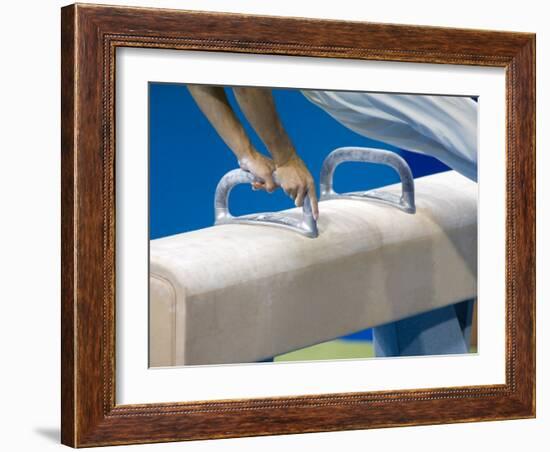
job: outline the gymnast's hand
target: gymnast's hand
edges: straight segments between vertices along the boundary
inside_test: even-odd
[[[306,193],[310,197],[313,216],[318,219],[318,204],[313,178],[304,163],[296,153],[295,149],[278,116],[270,89],[251,87],[234,88],[234,94],[243,112],[266,146],[273,158],[273,161],[255,150],[242,125],[235,114],[222,87],[197,85],[189,85],[188,89],[200,108],[224,141],[237,157],[241,168],[253,174],[258,179],[251,184],[255,190],[264,189],[271,194],[276,187],[272,174],[275,169],[278,181],[285,192],[294,201],[296,206],[302,206]]]
[[[253,174],[258,179],[252,183],[253,190],[258,190],[263,189],[270,193],[276,189],[276,185],[273,179],[273,173],[275,169],[275,165],[273,161],[256,151],[252,151],[245,156],[239,159],[240,168]]]
[[[276,166],[276,175],[279,183],[287,195],[294,201],[296,206],[302,206],[307,193],[311,202],[312,212],[315,219],[317,219],[319,212],[314,180],[306,166],[300,157],[294,153],[285,163]]]

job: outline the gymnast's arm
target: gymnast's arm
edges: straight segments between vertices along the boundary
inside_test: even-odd
[[[188,85],[190,93],[200,109],[223,140],[236,156],[241,168],[250,172],[263,182],[252,183],[255,189],[262,188],[269,192],[275,190],[276,186],[273,180],[272,174],[275,169],[273,161],[264,156],[255,149],[229,103],[223,88],[214,86]]]
[[[309,194],[314,217],[318,218],[318,205],[314,180],[304,163],[298,155],[278,116],[270,88],[238,87],[233,88],[237,100],[241,109],[270,152],[275,163],[276,173],[282,188],[294,201],[297,206],[302,206],[305,195]]]

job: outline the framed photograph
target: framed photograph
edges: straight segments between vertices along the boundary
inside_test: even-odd
[[[535,35],[522,33],[76,4],[62,8],[62,443],[81,447],[535,417]]]

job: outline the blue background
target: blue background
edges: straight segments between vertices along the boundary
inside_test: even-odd
[[[237,167],[237,160],[195,104],[184,84],[149,83],[150,189],[150,235],[151,239],[211,226],[214,220],[213,201],[216,184],[226,172]],[[344,127],[322,110],[307,100],[298,90],[286,89],[274,89],[273,94],[280,117],[299,154],[307,165],[317,184],[322,162],[329,152],[337,147],[354,145],[375,147],[397,151],[406,159],[416,177],[443,171],[449,169],[437,160],[423,155],[403,151],[383,143],[365,138]],[[398,182],[397,174],[389,167],[359,163],[349,163],[339,167],[335,175],[335,186],[338,191],[364,190]],[[248,185],[235,187],[230,200],[230,207],[235,214],[279,210],[294,206],[280,189],[270,195],[263,191],[253,192]],[[231,103],[257,150],[268,155],[267,151],[240,111],[231,90],[225,88]]]
[[[210,226],[214,222],[213,203],[216,184],[226,172],[237,167],[237,160],[198,108],[184,84],[149,83],[149,236],[153,239]],[[363,137],[344,127],[322,110],[307,100],[297,89],[274,89],[273,94],[280,117],[299,154],[307,165],[316,182],[317,187],[322,162],[329,152],[338,147],[355,145],[394,150],[403,156],[410,166],[415,177],[426,175],[448,170],[444,164],[430,157],[401,150],[386,144]],[[364,190],[382,186],[399,181],[397,174],[391,169],[384,166],[360,163],[349,163],[339,167],[335,175],[335,186],[338,191]],[[271,195],[261,191],[253,192],[249,186],[243,185],[234,188],[230,201],[231,212],[238,215],[261,211],[275,211],[294,206],[280,189]],[[230,102],[258,151],[268,154],[261,141],[248,124],[240,111],[230,88],[225,88]],[[370,330],[346,337],[360,340],[371,339]]]

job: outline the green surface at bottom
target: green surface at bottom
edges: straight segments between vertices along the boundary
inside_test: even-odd
[[[339,339],[304,348],[275,357],[274,362],[295,361],[323,360],[344,359],[370,358],[374,357],[374,348],[371,341],[351,341]]]
[[[375,357],[374,348],[372,341],[353,341],[337,339],[335,340],[318,344],[291,352],[275,357],[274,362],[299,361],[323,360],[346,359],[350,359],[371,358]],[[477,346],[471,345],[469,353],[477,353]]]

